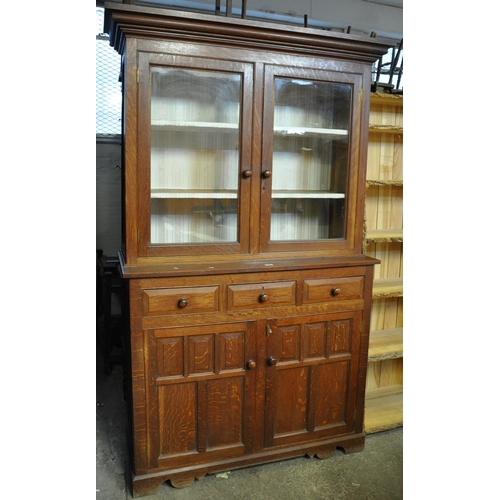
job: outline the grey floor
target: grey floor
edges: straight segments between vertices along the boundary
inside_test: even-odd
[[[364,451],[348,455],[339,450],[327,460],[304,457],[207,476],[183,489],[174,489],[168,482],[160,485],[157,493],[144,498],[151,500],[165,499],[174,500],[209,500],[213,499],[230,500],[333,500],[337,499],[354,500],[390,500],[403,498],[403,429],[389,431],[367,436]],[[123,377],[121,364],[115,364],[110,375],[105,375],[99,353],[97,357],[96,418],[96,500],[124,500],[132,498],[128,483],[125,428],[126,420],[126,411],[122,388]]]

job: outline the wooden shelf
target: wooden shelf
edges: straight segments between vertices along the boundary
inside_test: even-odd
[[[291,198],[298,199],[341,199],[345,198],[345,193],[337,193],[325,191],[319,191],[305,190],[301,191],[287,190],[272,190],[272,198],[291,199]]]
[[[373,186],[403,186],[403,180],[394,180],[390,179],[386,180],[370,179],[372,180],[367,180],[366,183],[368,187]]]
[[[207,190],[199,189],[201,190],[191,189],[187,190],[177,189],[171,189],[151,188],[151,198],[182,199],[237,199],[237,190],[222,190],[218,191],[212,190]]]
[[[365,433],[370,434],[385,431],[403,426],[403,385],[395,385],[367,391],[365,402]]]
[[[330,138],[343,138],[348,135],[348,131],[341,129],[318,128],[312,127],[299,127],[279,126],[275,126],[274,131],[275,134],[288,136],[302,136],[307,137],[322,136]]]
[[[374,280],[373,293],[373,298],[384,298],[399,297],[403,296],[403,278],[384,278]]]
[[[366,254],[381,259],[380,276],[402,276],[403,224],[402,210],[403,168],[403,96],[376,92],[371,92],[370,99],[369,151],[366,186],[366,225],[364,243]],[[375,278],[373,289],[374,306],[372,310],[372,323],[374,330],[370,332],[367,385],[365,401],[365,430],[368,435],[403,426],[403,329],[402,325],[403,307],[403,278]],[[390,227],[394,229],[373,229]]]
[[[377,133],[394,134],[403,134],[403,127],[399,126],[389,125],[384,125],[370,124],[369,127],[369,132]]]
[[[374,331],[370,333],[369,353],[368,358],[369,362],[378,361],[388,359],[395,359],[403,357],[403,328],[395,328],[393,329]]]
[[[168,131],[172,130],[183,131],[210,132],[235,132],[239,130],[239,123],[210,122],[163,120],[151,120],[151,130],[161,130]]]
[[[367,230],[365,236],[366,243],[373,243],[396,242],[403,242],[403,229],[391,229],[389,230]]]
[[[403,106],[403,96],[399,95],[389,94],[381,92],[372,92],[370,95],[370,104],[394,105],[395,106]]]

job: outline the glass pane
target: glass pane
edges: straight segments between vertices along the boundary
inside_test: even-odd
[[[151,244],[236,242],[238,238],[238,193],[241,75],[235,74],[161,67],[152,67],[151,72]]]
[[[350,120],[351,86],[343,84],[282,78],[276,78],[275,83],[274,134],[272,190],[271,241],[309,240],[345,238],[345,217],[348,163],[348,136]]]

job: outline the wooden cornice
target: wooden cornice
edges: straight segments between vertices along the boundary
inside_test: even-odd
[[[110,43],[119,53],[123,53],[125,39],[131,37],[188,42],[200,42],[219,45],[260,50],[270,50],[296,54],[332,57],[351,61],[374,62],[387,52],[388,48],[397,45],[397,41],[393,39],[365,37],[331,32],[324,30],[242,19],[177,11],[161,8],[140,7],[133,5],[105,2],[105,32],[110,35]]]

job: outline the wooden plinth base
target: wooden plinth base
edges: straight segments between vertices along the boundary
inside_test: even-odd
[[[296,458],[302,456],[317,457],[322,460],[331,457],[338,447],[348,454],[363,451],[365,440],[365,433],[317,443],[312,443],[287,448],[261,452],[225,461],[201,464],[192,466],[189,470],[183,469],[172,470],[144,475],[137,475],[132,478],[132,496],[136,498],[154,494],[158,491],[159,486],[166,481],[170,481],[171,486],[178,488],[184,488],[193,483],[195,479],[201,480],[207,474],[213,474],[253,465],[257,465],[290,458]]]

